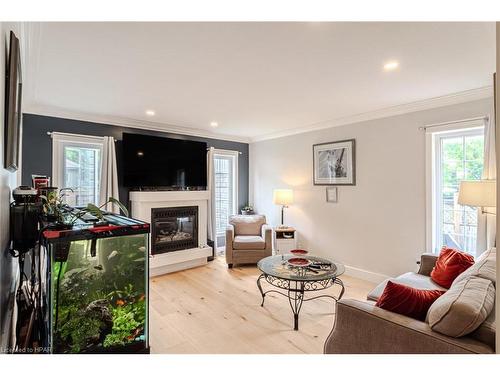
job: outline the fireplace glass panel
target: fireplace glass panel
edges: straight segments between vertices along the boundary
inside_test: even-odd
[[[156,242],[159,243],[176,241],[183,240],[189,240],[194,237],[195,219],[195,215],[186,216],[174,218],[169,218],[165,220],[159,220],[155,222],[156,232]]]
[[[198,247],[198,206],[190,206],[188,207],[180,207],[156,208],[152,210],[152,226],[153,230],[152,243],[152,253],[155,254],[181,250]]]

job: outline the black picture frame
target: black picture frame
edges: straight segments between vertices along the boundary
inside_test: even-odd
[[[19,168],[20,136],[20,132],[22,116],[22,80],[21,69],[20,46],[19,40],[14,33],[10,30],[9,53],[6,73],[5,104],[4,145],[4,168],[11,172],[15,172]]]
[[[355,139],[346,139],[337,141],[321,143],[313,145],[313,185],[320,186],[356,186],[356,143]],[[338,162],[338,168],[333,166],[333,160],[327,162],[324,160],[316,160],[324,157],[320,153],[326,152],[334,158],[337,158],[336,166]],[[320,175],[325,173],[325,169],[331,171],[332,175],[327,177]],[[336,150],[342,150],[340,156],[337,156]],[[345,170],[346,176],[340,176]],[[338,173],[339,176],[333,175]]]

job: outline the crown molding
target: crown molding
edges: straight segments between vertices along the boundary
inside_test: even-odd
[[[245,143],[252,143],[320,130],[351,124],[410,113],[488,98],[493,97],[493,86],[488,86],[452,94],[385,108],[377,110],[317,123],[302,127],[251,137],[232,136],[212,132],[197,128],[191,128],[156,122],[137,120],[123,117],[104,115],[100,115],[66,110],[52,106],[36,105],[28,102],[23,111],[25,113],[84,121],[119,126],[178,134]]]
[[[35,105],[31,104],[23,109],[23,113],[76,120],[81,121],[117,126],[140,129],[157,131],[167,133],[172,133],[199,137],[244,143],[249,143],[250,139],[246,137],[233,136],[210,132],[202,129],[178,126],[164,123],[139,120],[123,117],[85,113],[66,110],[50,106],[40,105]]]
[[[437,97],[400,105],[384,108],[377,110],[317,123],[306,126],[262,135],[250,138],[251,143],[273,139],[315,131],[377,119],[389,117],[436,108],[478,100],[493,97],[493,86],[486,86],[479,88],[465,91],[448,95]]]

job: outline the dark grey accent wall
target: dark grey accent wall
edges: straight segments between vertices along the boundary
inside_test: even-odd
[[[38,174],[52,176],[52,139],[46,132],[60,132],[98,136],[113,136],[117,141],[116,145],[118,176],[120,188],[120,201],[128,203],[128,189],[123,186],[122,158],[122,133],[133,133],[207,142],[207,146],[222,149],[240,151],[239,159],[238,194],[240,207],[244,206],[248,201],[249,173],[249,145],[244,143],[170,133],[125,127],[53,117],[30,114],[23,114],[22,154],[22,184],[31,186],[31,174]]]

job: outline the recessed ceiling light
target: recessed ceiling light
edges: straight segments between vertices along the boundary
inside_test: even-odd
[[[391,61],[389,61],[384,64],[384,70],[389,71],[391,71],[397,69],[399,66],[399,62],[395,60]]]
[[[210,121],[210,126],[215,128],[218,127],[218,123],[214,121],[212,121],[211,123]]]
[[[155,115],[155,111],[153,110],[146,110],[145,114],[149,116],[153,116]]]

